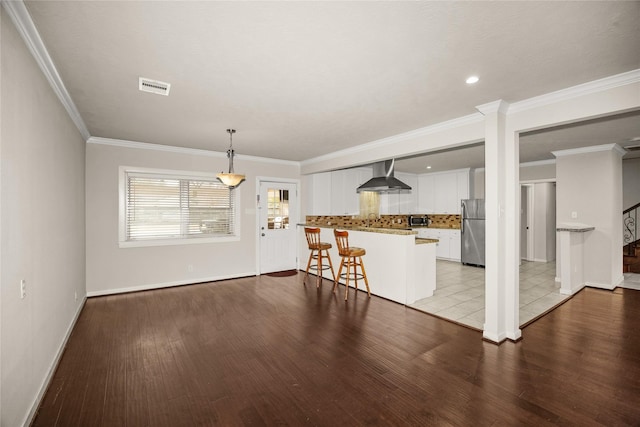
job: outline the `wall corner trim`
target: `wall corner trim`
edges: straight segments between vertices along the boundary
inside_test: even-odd
[[[65,85],[55,66],[23,1],[14,1],[2,1],[2,5],[8,14],[53,90],[63,105],[68,114],[85,141],[89,138],[90,134]]]
[[[475,107],[481,114],[485,115],[493,113],[507,114],[511,105],[503,100],[497,100],[492,102],[486,103]]]

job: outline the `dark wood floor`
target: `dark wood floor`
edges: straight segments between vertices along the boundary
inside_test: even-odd
[[[237,426],[306,425],[331,426],[369,425],[506,426],[580,425],[640,425],[640,292],[620,289],[613,292],[585,289],[558,309],[523,330],[523,341],[498,346],[482,341],[480,333],[376,297],[368,299],[364,293],[350,295],[348,303],[332,293],[329,281],[317,291],[313,280],[303,287],[301,274],[290,277],[258,277],[89,299],[78,321],[59,366],[35,420],[34,426]]]

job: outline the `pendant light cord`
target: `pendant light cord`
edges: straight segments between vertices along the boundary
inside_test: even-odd
[[[234,152],[232,144],[232,140],[233,134],[234,133],[236,132],[235,129],[227,129],[227,131],[230,135],[230,147],[228,151],[227,150],[227,155],[229,159],[229,173],[234,173],[233,162]]]

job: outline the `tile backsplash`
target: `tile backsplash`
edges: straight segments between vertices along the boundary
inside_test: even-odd
[[[348,227],[367,226],[381,228],[408,228],[408,215],[380,215],[379,217],[370,220],[362,219],[357,216],[306,216],[306,224],[311,226],[316,225],[330,225],[340,227]],[[431,221],[430,228],[440,228],[459,229],[461,219],[460,215],[450,214],[432,214],[428,216]]]
[[[461,215],[453,214],[433,214],[429,216],[431,223],[430,227],[435,228],[441,228],[460,229],[461,221]]]

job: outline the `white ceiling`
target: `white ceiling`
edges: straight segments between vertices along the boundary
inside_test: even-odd
[[[227,150],[229,126],[237,129],[233,145],[240,154],[301,161],[477,112],[475,106],[501,99],[514,102],[619,73],[640,68],[640,2],[526,2],[365,2],[62,1],[27,1],[28,10],[76,107],[92,136],[219,151]],[[574,147],[612,142],[628,143],[631,138],[640,136],[638,114],[521,137],[521,159],[528,161],[551,158],[549,151],[565,145]],[[172,86],[168,97],[138,92],[138,76],[169,82]],[[482,159],[482,146],[466,152],[439,154],[441,162],[463,162],[465,168]],[[398,162],[398,170],[420,172],[426,159]],[[480,82],[470,87],[463,82],[471,74],[480,75]]]

